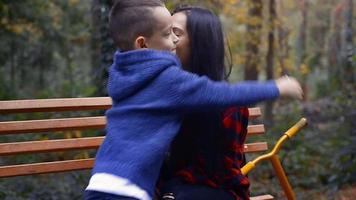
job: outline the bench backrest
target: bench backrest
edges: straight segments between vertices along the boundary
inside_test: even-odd
[[[53,134],[54,132],[71,131],[76,130],[80,131],[87,130],[103,130],[106,124],[105,116],[102,113],[98,116],[80,116],[72,117],[50,118],[37,120],[29,119],[31,120],[11,121],[7,120],[0,122],[0,137],[5,137],[5,135],[20,134]],[[44,113],[53,112],[56,114],[69,111],[73,112],[105,110],[111,107],[112,103],[110,97],[92,97],[90,98],[43,99],[26,100],[0,101],[0,113],[5,119],[9,114],[28,113]],[[47,152],[58,152],[80,150],[97,149],[103,141],[104,136],[93,136],[85,137],[79,136],[78,138],[50,139],[43,139],[32,141],[25,141],[0,143],[0,156],[4,156],[26,154],[31,154]],[[39,162],[22,164],[4,165],[0,166],[0,177],[7,177],[36,174],[60,172],[89,169],[94,165],[94,158],[72,158],[68,160],[60,160],[48,162]],[[254,143],[246,144],[244,148],[245,153],[263,151],[267,150],[267,142],[258,142]],[[263,123],[257,125],[248,125],[248,135],[252,135],[263,134],[265,131]],[[249,108],[250,120],[261,116],[261,112],[259,108]]]

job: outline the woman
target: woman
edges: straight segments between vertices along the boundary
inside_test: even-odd
[[[236,108],[225,110],[205,111],[207,112],[185,116],[182,127],[178,135],[172,144],[170,155],[162,171],[162,178],[159,184],[162,199],[173,199],[178,200],[217,199],[222,200],[249,199],[248,191],[249,183],[247,178],[241,174],[240,167],[244,164],[243,147],[247,131],[248,115],[248,108]],[[225,63],[224,40],[220,19],[207,9],[186,6],[177,8],[173,13],[173,30],[180,40],[177,46],[177,54],[180,59],[185,70],[195,73],[201,76],[206,76],[215,81],[225,81],[230,70],[225,70]]]

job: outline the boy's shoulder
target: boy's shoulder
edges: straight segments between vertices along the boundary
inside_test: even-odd
[[[114,62],[113,66],[118,70],[123,69],[129,69],[127,68],[133,69],[133,66],[138,72],[147,68],[151,69],[148,71],[153,71],[170,68],[171,67],[176,67],[181,68],[181,64],[177,56],[171,53],[166,51],[162,51],[147,49],[143,50],[136,50],[128,51],[124,52],[116,51],[114,57]],[[117,69],[118,66],[121,69]]]
[[[114,57],[115,60],[126,60],[135,61],[133,60],[142,61],[152,61],[169,60],[175,63],[180,66],[181,64],[177,56],[174,54],[170,52],[150,49],[137,49],[139,50],[134,50],[122,52],[119,50],[116,51]]]

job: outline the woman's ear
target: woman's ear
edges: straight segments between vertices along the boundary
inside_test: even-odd
[[[135,46],[135,49],[138,49],[147,48],[146,42],[146,38],[142,36],[140,36],[136,38],[134,46]]]

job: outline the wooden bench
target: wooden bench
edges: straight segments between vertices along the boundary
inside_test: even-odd
[[[64,131],[73,131],[75,130],[80,132],[88,130],[99,130],[104,135],[104,128],[106,124],[106,120],[103,114],[105,110],[111,107],[111,99],[107,97],[92,97],[90,98],[45,99],[25,100],[0,101],[0,113],[3,118],[21,113],[29,113],[35,115],[38,113],[44,113],[44,119],[30,119],[17,121],[11,120],[7,120],[0,122],[0,136],[5,138],[5,135],[18,134],[39,134],[43,135],[60,134]],[[42,137],[41,139],[33,141],[21,141],[2,143],[0,145],[0,156],[6,156],[10,155],[17,156],[21,154],[36,154],[46,152],[61,152],[65,151],[97,149],[103,141],[104,136],[93,136],[85,137],[81,134],[76,138],[67,138],[63,137],[59,139],[45,139],[48,137]],[[94,158],[73,158],[65,160],[58,160],[47,162],[39,162],[22,164],[6,165],[0,166],[0,178],[48,173],[53,173],[77,170],[91,169],[94,162]],[[266,142],[257,142],[245,144],[245,153],[266,151],[268,147]],[[263,124],[248,125],[248,136],[263,134],[265,129]],[[254,119],[261,116],[261,110],[258,108],[249,108],[250,119]],[[272,195],[263,195],[250,199],[257,200],[262,200],[273,199]],[[90,112],[100,110],[102,111],[95,116]],[[81,112],[88,112],[89,110],[89,116],[82,116]],[[64,115],[59,114],[64,112]],[[52,113],[51,115],[46,113]]]

